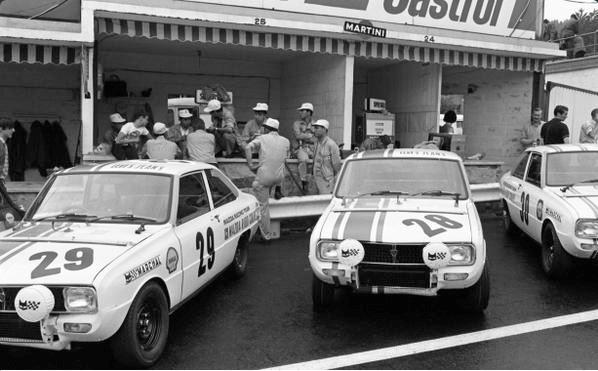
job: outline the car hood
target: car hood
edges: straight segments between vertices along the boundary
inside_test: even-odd
[[[362,241],[371,241],[389,243],[425,243],[431,241],[456,242],[470,242],[472,238],[469,216],[467,210],[468,201],[461,200],[456,205],[455,200],[446,198],[407,198],[386,197],[353,200],[345,203],[339,199],[334,198],[322,226],[320,238],[340,240],[350,238]]]
[[[549,190],[562,199],[576,211],[580,217],[589,217],[594,218],[598,217],[598,186],[594,185],[577,185],[569,188],[566,192],[562,192],[560,187],[549,187]]]
[[[0,285],[19,284],[91,284],[98,273],[105,267],[125,252],[145,239],[161,230],[168,228],[168,225],[148,225],[140,234],[134,233],[140,225],[128,224],[109,224],[57,223],[44,222],[33,224],[26,224],[19,230],[9,230],[0,234]]]

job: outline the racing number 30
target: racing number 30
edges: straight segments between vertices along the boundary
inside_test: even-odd
[[[523,223],[524,221],[527,226],[529,223],[529,210],[530,196],[524,192],[521,195],[521,207],[520,214],[521,220]]]
[[[214,236],[213,228],[209,227],[207,231],[205,241],[202,232],[197,232],[196,237],[196,250],[200,250],[200,262],[198,272],[198,277],[202,276],[206,271],[206,267],[204,263],[204,250],[207,243],[207,251],[209,256],[207,265],[207,269],[212,269],[215,259]]]

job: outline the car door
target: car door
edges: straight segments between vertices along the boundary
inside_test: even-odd
[[[215,232],[219,227],[210,203],[204,176],[201,172],[194,172],[180,177],[179,182],[175,232],[181,243],[182,249],[183,287],[183,298],[187,297],[210,281],[216,272],[214,263],[218,260],[215,248],[216,241]]]
[[[238,203],[239,191],[225,175],[218,170],[212,169],[206,169],[205,174],[208,183],[210,196],[214,210],[214,216],[217,220],[218,228],[214,229],[215,239],[218,242],[216,248],[217,254],[216,269],[220,270],[224,269],[232,262],[240,235],[242,234],[242,220],[248,209]]]
[[[525,152],[520,159],[510,176],[506,177],[503,181],[503,186],[505,189],[505,194],[511,218],[515,224],[521,228],[523,228],[524,220],[521,219],[522,211],[522,206],[521,198],[525,172],[529,161],[530,154],[529,152]]]
[[[542,219],[543,207],[542,190],[541,186],[542,182],[542,162],[543,158],[541,154],[535,152],[531,154],[527,171],[525,177],[525,181],[522,188],[522,193],[520,197],[520,202],[522,202],[522,210],[520,214],[520,218],[526,229],[529,235],[537,241],[541,240]]]

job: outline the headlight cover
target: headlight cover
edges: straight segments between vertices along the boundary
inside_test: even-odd
[[[450,252],[451,258],[449,265],[454,266],[466,266],[473,265],[475,261],[475,250],[473,246],[469,244],[447,244]]]
[[[575,235],[580,238],[598,238],[598,220],[594,219],[579,219],[576,224],[575,229]]]
[[[64,301],[65,307],[69,312],[84,313],[93,313],[97,312],[97,295],[94,288],[88,287],[68,287],[64,289]]]
[[[325,261],[330,261],[334,262],[338,261],[338,252],[341,241],[327,240],[322,240],[317,243],[316,250],[316,256],[318,260]]]

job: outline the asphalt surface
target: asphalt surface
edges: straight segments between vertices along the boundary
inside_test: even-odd
[[[467,333],[591,310],[598,309],[598,268],[582,267],[574,278],[560,282],[550,281],[541,273],[539,251],[533,242],[523,237],[506,237],[501,220],[492,216],[483,221],[490,263],[491,293],[489,308],[482,316],[461,313],[450,300],[402,296],[357,296],[345,291],[337,292],[335,307],[328,313],[314,314],[311,304],[311,271],[307,258],[309,234],[298,232],[287,233],[280,240],[267,244],[253,244],[246,276],[238,282],[223,276],[172,316],[168,347],[155,369],[251,369],[279,366]],[[354,365],[349,368],[368,369],[529,369],[598,368],[598,354],[595,350],[598,321],[594,321],[388,360]],[[53,352],[11,347],[0,347],[0,369],[98,369],[123,368],[113,361],[105,344],[97,344],[63,352]]]

